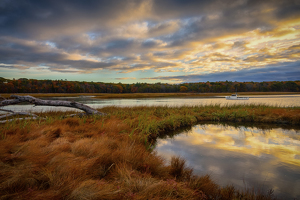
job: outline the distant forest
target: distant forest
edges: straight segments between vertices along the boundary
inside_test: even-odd
[[[233,82],[229,81],[211,82],[182,83],[180,84],[154,83],[155,84],[143,83],[126,84],[120,83],[87,82],[60,80],[41,80],[21,78],[17,80],[15,79],[11,80],[0,77],[0,93],[170,93],[183,92],[206,93],[223,93],[228,92],[232,93],[237,91],[240,92],[300,92],[300,81],[282,81],[260,82]]]

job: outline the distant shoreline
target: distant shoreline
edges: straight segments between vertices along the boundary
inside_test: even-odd
[[[2,93],[4,94],[0,94],[1,97],[7,98],[11,96],[13,94],[17,94],[22,96],[29,95],[35,97],[71,97],[88,96],[92,96],[95,98],[106,99],[110,99],[114,98],[118,99],[127,98],[156,98],[165,97],[170,98],[175,97],[173,98],[180,97],[202,97],[223,96],[227,96],[233,94],[231,93]],[[238,94],[243,95],[289,95],[300,94],[300,92],[238,92]]]

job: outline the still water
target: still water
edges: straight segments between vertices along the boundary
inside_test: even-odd
[[[300,107],[300,95],[256,95],[258,96],[252,95],[249,100],[226,100],[224,96],[217,96],[201,98],[153,98],[131,99],[96,99],[91,96],[81,97],[73,97],[64,98],[66,97],[56,98],[46,98],[53,100],[66,100],[79,102],[85,104],[94,108],[100,108],[108,106],[114,106],[121,107],[130,106],[128,107],[137,106],[185,106],[205,105],[218,104],[222,105],[241,104],[254,104],[275,105],[283,107],[297,106]],[[79,111],[76,109],[60,107],[54,108],[56,107],[38,106],[34,107],[33,105],[15,105],[13,106],[7,106],[4,108],[10,109],[16,111],[16,110],[41,112],[46,111],[53,110],[62,111],[60,110],[67,111],[67,110],[74,111]]]
[[[300,134],[299,127],[294,129],[290,127],[282,128],[277,127],[271,128],[261,128],[240,126],[238,127],[226,125],[214,124],[195,125],[189,130],[176,135],[171,138],[159,139],[157,141],[156,150],[158,154],[168,160],[174,155],[179,156],[185,159],[187,166],[193,168],[195,174],[201,175],[210,174],[213,179],[218,183],[224,186],[230,184],[242,189],[256,187],[267,190],[271,188],[275,190],[275,194],[282,199],[290,199],[295,198],[300,199]]]

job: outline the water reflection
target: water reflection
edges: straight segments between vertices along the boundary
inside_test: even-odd
[[[157,140],[157,145],[156,149],[159,155],[163,156],[168,160],[174,155],[178,155],[186,159],[188,166],[193,167],[195,174],[211,174],[214,179],[222,185],[233,184],[238,187],[242,188],[255,186],[261,187],[266,189],[273,188],[278,195],[285,198],[300,197],[300,138],[299,129],[288,129],[278,128],[261,129],[254,127],[248,127],[242,126],[238,127],[211,124],[205,125],[197,125],[190,130],[182,133],[171,138]]]

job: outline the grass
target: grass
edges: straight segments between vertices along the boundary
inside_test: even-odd
[[[221,187],[207,175],[195,176],[192,169],[187,168],[183,158],[173,157],[168,164],[152,150],[152,144],[158,136],[167,135],[169,131],[176,130],[183,127],[189,127],[197,123],[207,121],[249,122],[300,124],[300,108],[283,108],[267,106],[241,105],[228,106],[212,105],[210,106],[179,107],[171,108],[166,106],[158,107],[106,107],[99,110],[107,116],[95,116],[80,118],[63,118],[67,113],[58,112],[40,113],[43,117],[47,116],[47,120],[33,120],[21,121],[17,120],[0,125],[0,199],[254,199],[275,199],[271,190],[265,191],[250,189],[238,190],[231,186]]]
[[[117,94],[111,93],[18,93],[18,95],[23,96],[28,95],[39,98],[56,97],[71,97],[88,96],[92,96],[95,98],[105,99],[132,98],[157,98],[164,97],[168,98],[177,97],[201,97],[222,96],[227,96],[233,94],[231,93],[115,93]],[[281,95],[300,94],[300,92],[239,92],[240,95]],[[7,93],[3,93],[5,94],[1,94],[2,97],[7,98],[11,96],[11,94]]]

